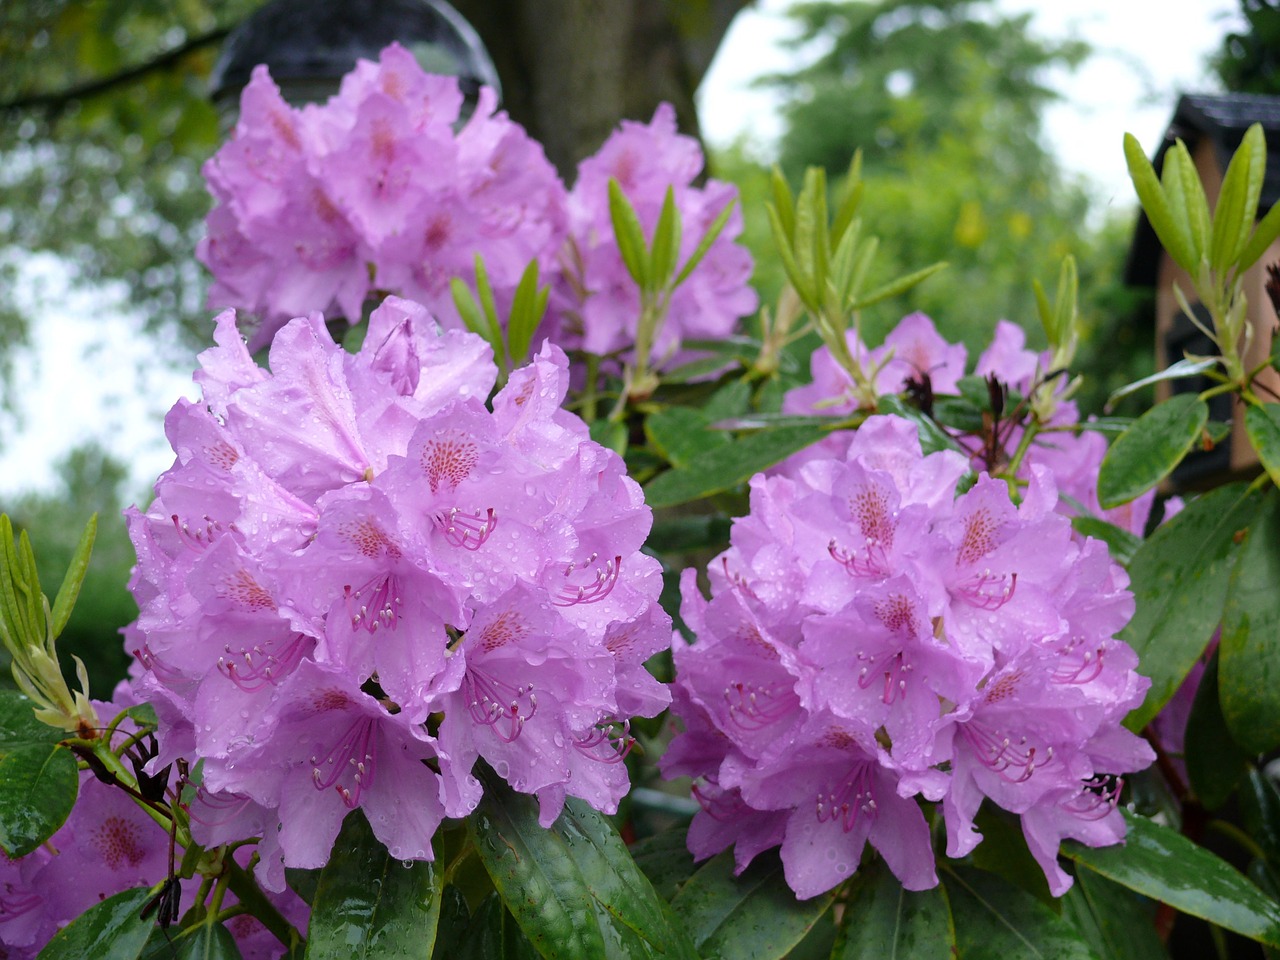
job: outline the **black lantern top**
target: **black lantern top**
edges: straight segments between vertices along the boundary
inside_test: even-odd
[[[427,72],[456,76],[468,106],[475,104],[481,84],[501,93],[496,69],[473,27],[444,0],[271,0],[247,19],[228,36],[210,79],[211,96],[218,105],[234,105],[257,64],[266,64],[286,101],[297,104],[322,101],[337,92],[341,78],[353,68],[358,58],[374,60],[389,43],[398,42],[410,51]]]

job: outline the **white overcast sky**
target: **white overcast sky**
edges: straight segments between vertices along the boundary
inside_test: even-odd
[[[51,257],[33,257],[23,266],[24,288],[39,347],[18,357],[18,387],[29,399],[23,404],[21,429],[0,413],[0,512],[18,490],[47,487],[54,482],[53,462],[80,442],[97,436],[111,451],[134,466],[135,496],[142,497],[148,482],[173,461],[162,433],[163,414],[181,394],[196,397],[188,369],[173,370],[156,360],[148,340],[137,335],[138,322],[110,305],[113,298],[70,293],[60,264]],[[1003,12],[1033,12],[1033,31],[1049,39],[1075,34],[1095,46],[1096,54],[1077,72],[1049,78],[1067,99],[1046,117],[1046,134],[1064,167],[1094,181],[1100,202],[1130,206],[1133,202],[1123,165],[1120,141],[1125,130],[1135,133],[1150,153],[1163,132],[1179,92],[1211,89],[1204,59],[1237,20],[1238,0],[996,0],[995,7]],[[709,141],[723,144],[748,130],[765,151],[779,129],[769,94],[749,87],[753,77],[789,68],[794,60],[776,42],[788,32],[783,12],[789,0],[760,0],[736,20],[700,92],[700,118]]]

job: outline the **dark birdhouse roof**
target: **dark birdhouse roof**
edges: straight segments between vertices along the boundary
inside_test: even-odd
[[[1203,138],[1208,137],[1213,146],[1219,166],[1224,171],[1248,128],[1255,122],[1262,123],[1267,145],[1267,163],[1258,212],[1260,218],[1280,199],[1280,97],[1264,95],[1235,93],[1218,95],[1181,95],[1163,140],[1152,161],[1158,174],[1162,172],[1164,157],[1178,138],[1192,151]],[[1130,287],[1155,287],[1161,246],[1145,213],[1140,212],[1125,268],[1124,280]]]

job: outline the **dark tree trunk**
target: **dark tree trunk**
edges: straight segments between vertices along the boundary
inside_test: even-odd
[[[693,96],[735,14],[750,0],[453,0],[453,5],[472,23],[491,53],[503,84],[504,108],[545,146],[549,159],[571,183],[578,161],[595,151],[622,118],[648,120],[661,100],[673,103],[682,132],[700,135]]]

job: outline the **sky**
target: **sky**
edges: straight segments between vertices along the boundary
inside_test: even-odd
[[[149,339],[138,336],[138,319],[111,305],[119,291],[76,292],[69,289],[63,267],[54,257],[36,256],[22,263],[19,288],[31,316],[40,316],[39,347],[18,357],[18,395],[25,395],[20,427],[0,414],[0,511],[18,491],[49,488],[56,482],[55,462],[79,443],[97,437],[111,453],[133,465],[134,496],[142,499],[150,482],[173,461],[162,432],[163,415],[180,396],[198,397],[187,368],[176,368],[158,356]],[[1132,131],[1151,154],[1162,135],[1179,92],[1211,90],[1204,61],[1239,15],[1237,0],[996,0],[995,7],[1003,13],[1032,12],[1032,31],[1049,38],[1076,35],[1095,46],[1095,55],[1076,72],[1048,78],[1066,99],[1046,116],[1046,137],[1065,169],[1092,181],[1098,203],[1133,206],[1133,195],[1123,168],[1122,133]],[[754,77],[795,66],[795,56],[777,44],[789,32],[782,12],[789,0],[760,0],[737,18],[699,92],[700,120],[711,145],[727,143],[748,130],[765,156],[780,127],[770,93],[750,87]]]

